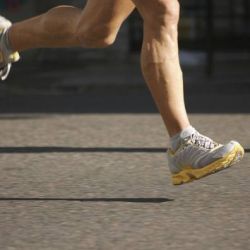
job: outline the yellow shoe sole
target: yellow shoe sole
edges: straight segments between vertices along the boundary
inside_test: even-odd
[[[172,176],[172,181],[173,185],[179,185],[191,182],[195,180],[197,180],[209,175],[230,167],[238,162],[243,158],[244,154],[244,149],[238,144],[237,143],[232,151],[225,156],[225,157],[218,160],[204,167],[199,169],[195,169],[191,167],[186,167],[180,172],[179,173]]]
[[[16,62],[20,60],[20,56],[18,52],[16,52],[12,53],[9,57],[9,62],[12,63]],[[2,53],[0,53],[0,62],[3,62],[4,61],[4,57]]]
[[[18,52],[13,52],[15,53],[11,54],[9,58],[10,58],[11,62],[16,62],[20,60],[20,56]]]

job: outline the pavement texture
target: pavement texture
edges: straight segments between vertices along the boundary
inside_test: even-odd
[[[249,184],[250,168],[250,134],[249,130],[250,114],[190,114],[193,125],[203,132],[221,142],[226,142],[234,138],[242,143],[247,152],[244,160],[236,166],[196,182],[178,187],[172,186],[166,160],[165,150],[168,145],[168,139],[160,117],[157,113],[149,112],[80,113],[76,114],[57,112],[45,113],[40,110],[22,113],[17,104],[26,103],[20,101],[14,104],[9,102],[10,112],[1,112],[0,119],[0,163],[0,242],[1,250],[65,250],[92,250],[121,250],[125,249],[142,250],[178,249],[193,250],[225,249],[230,250],[240,249],[244,250],[249,248],[250,204]],[[7,105],[2,98],[1,106]],[[14,113],[14,105],[18,113]]]

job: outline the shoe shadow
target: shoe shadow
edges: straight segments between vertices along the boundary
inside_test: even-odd
[[[99,203],[108,203],[112,202],[121,203],[163,203],[167,202],[174,201],[173,199],[163,198],[24,198],[26,197],[22,198],[15,197],[11,198],[5,197],[7,198],[0,198],[0,202],[7,201],[14,201],[18,202],[22,201],[31,202],[38,202],[42,201],[55,202],[80,202]]]

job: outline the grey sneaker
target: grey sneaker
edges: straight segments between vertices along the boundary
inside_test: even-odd
[[[244,150],[240,144],[236,141],[232,141],[225,145],[222,145],[213,141],[213,140],[199,133],[194,129],[193,134],[188,136],[181,136],[182,140],[181,144],[178,150],[174,152],[170,149],[168,152],[168,159],[170,170],[172,174],[172,181],[174,185],[178,185],[190,182],[201,178],[206,176],[217,172],[229,167],[238,162],[243,158],[244,154]]]
[[[17,62],[20,58],[18,51],[11,54],[8,54],[4,53],[3,44],[4,34],[11,25],[12,25],[10,21],[5,18],[1,16],[0,17],[0,78],[1,80],[5,80],[7,78],[11,68],[12,63]]]

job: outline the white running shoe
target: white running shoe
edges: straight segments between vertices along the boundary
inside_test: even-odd
[[[182,141],[179,149],[175,152],[168,150],[168,159],[170,170],[172,174],[172,181],[174,185],[178,185],[190,182],[201,178],[206,176],[217,172],[229,167],[238,162],[243,158],[244,154],[244,150],[240,144],[236,141],[232,141],[225,145],[218,144],[211,139],[199,133],[194,129],[192,135],[186,136],[186,137],[181,135]]]
[[[11,68],[12,63],[17,62],[20,58],[18,51],[11,54],[8,54],[4,53],[3,46],[4,33],[6,32],[8,28],[12,25],[10,21],[5,18],[1,16],[0,17],[0,78],[1,80],[5,80],[7,78]]]

